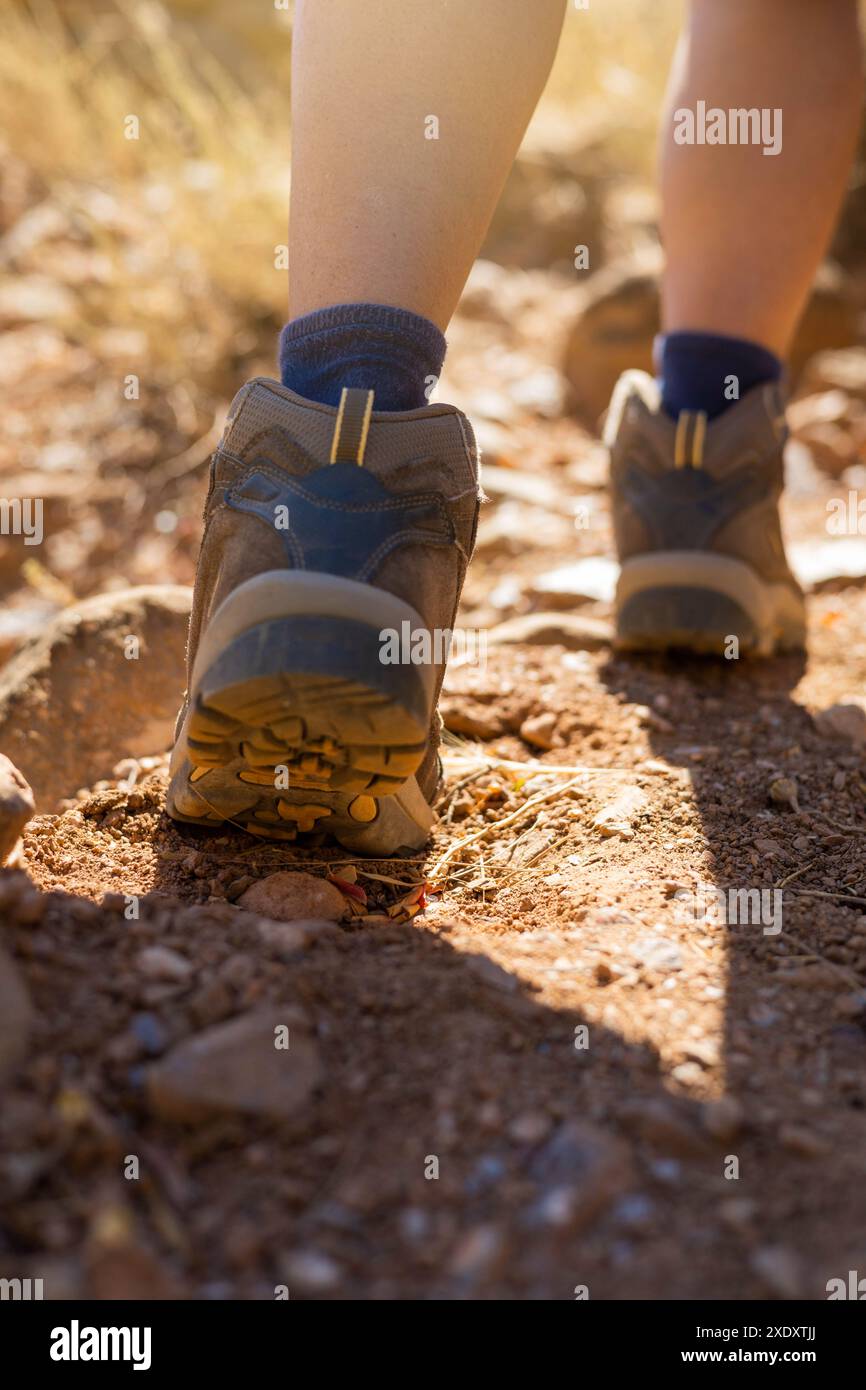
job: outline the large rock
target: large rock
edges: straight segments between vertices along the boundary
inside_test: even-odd
[[[0,752],[0,865],[6,860],[17,842],[23,828],[35,811],[33,793],[26,780],[8,757]]]
[[[185,684],[185,648],[192,590],[167,585],[144,587],[98,596],[61,612],[40,637],[19,652],[0,675],[0,745],[29,780],[39,811],[52,811],[59,800],[108,775],[119,759],[163,752],[171,743],[175,718]]]
[[[152,1111],[171,1122],[194,1123],[218,1115],[243,1115],[284,1120],[305,1106],[322,1079],[323,1071],[318,1051],[307,1020],[293,1006],[241,1016],[208,1029],[179,1044],[148,1071],[147,1090]]]
[[[659,283],[662,266],[661,250],[651,247],[624,264],[613,264],[593,276],[587,287],[583,310],[575,321],[566,346],[564,372],[572,389],[575,412],[593,429],[608,406],[614,384],[623,371],[633,367],[652,373],[652,343],[660,328]],[[806,362],[816,353],[833,348],[846,348],[858,342],[857,310],[842,270],[827,263],[818,275],[810,300],[797,328],[788,363],[795,381]]]
[[[276,922],[294,922],[314,919],[335,922],[342,920],[348,913],[346,899],[338,888],[324,879],[310,874],[281,870],[258,881],[247,888],[237,901],[238,906]]]
[[[866,747],[866,697],[853,693],[841,702],[817,712],[814,716],[814,722],[819,734],[825,737],[846,740],[856,748]]]

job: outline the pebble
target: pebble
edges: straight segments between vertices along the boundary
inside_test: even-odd
[[[529,717],[522,722],[519,732],[524,741],[543,750],[549,750],[555,746],[556,738],[557,716],[552,712],[547,711]]]
[[[801,1157],[814,1159],[826,1156],[830,1150],[830,1146],[823,1138],[804,1127],[795,1124],[783,1125],[779,1132],[779,1140],[785,1148]]]
[[[651,1227],[656,1209],[652,1199],[642,1193],[630,1193],[620,1199],[613,1208],[612,1217],[620,1225],[633,1232],[646,1231]]]
[[[343,1270],[331,1257],[319,1251],[308,1249],[291,1252],[280,1260],[280,1271],[289,1289],[290,1298],[293,1290],[297,1289],[302,1292],[321,1293],[333,1291],[338,1287],[343,1277]]]
[[[632,947],[632,954],[638,963],[646,968],[664,973],[675,972],[683,969],[683,960],[680,948],[676,942],[662,936],[657,935],[640,938]]]
[[[857,748],[866,745],[866,697],[854,693],[843,701],[813,715],[815,725],[820,735],[846,740]]]
[[[800,1297],[802,1292],[802,1272],[799,1259],[795,1252],[786,1247],[778,1246],[764,1246],[751,1253],[750,1262],[753,1270],[763,1281],[772,1294],[781,1299],[795,1299]]]
[[[504,1230],[490,1222],[469,1230],[460,1240],[450,1259],[449,1272],[459,1279],[472,1281],[485,1277],[492,1277],[499,1271],[505,1257],[507,1246]]]
[[[866,991],[857,991],[840,997],[835,1002],[836,1013],[841,1017],[852,1018],[866,1017]]]
[[[185,983],[193,973],[193,966],[189,960],[178,952],[170,948],[157,945],[142,949],[137,956],[137,965],[142,974],[152,980],[176,983]]]
[[[546,646],[559,645],[570,651],[595,651],[609,646],[613,639],[613,632],[610,624],[604,620],[588,616],[556,612],[537,612],[516,617],[493,627],[488,633],[488,643],[492,645],[505,645],[520,644]]]
[[[540,576],[532,582],[531,592],[549,601],[558,600],[566,606],[574,601],[587,600],[609,602],[613,601],[619,570],[618,565],[607,556],[587,556],[573,563],[556,569]]]
[[[758,838],[754,841],[755,849],[761,854],[769,857],[781,855],[783,851],[781,846],[774,840],[767,838]]]
[[[574,1231],[587,1225],[598,1212],[621,1194],[630,1184],[632,1176],[630,1156],[625,1144],[588,1122],[569,1120],[560,1124],[539,1150],[534,1153],[528,1165],[529,1176],[544,1190],[544,1197],[551,1198],[554,1193],[568,1194],[554,1200],[554,1207],[562,1209],[564,1222]],[[542,1215],[536,1205],[535,1216]]]
[[[312,919],[334,922],[343,920],[348,911],[345,897],[334,885],[319,877],[299,872],[283,871],[269,875],[248,887],[238,899],[238,906],[278,922],[308,921]]]
[[[248,1115],[280,1120],[292,1116],[306,1105],[323,1077],[323,1070],[316,1044],[305,1027],[297,1025],[299,1010],[290,1007],[243,1015],[186,1039],[148,1069],[146,1080],[148,1100],[155,1114],[166,1120],[192,1124],[210,1116],[224,1114]],[[291,1021],[288,1049],[275,1047],[275,1029]]]
[[[700,1156],[707,1152],[707,1137],[696,1125],[701,1113],[697,1110],[693,1120],[688,1113],[661,1098],[638,1098],[627,1102],[621,1107],[620,1114],[625,1127],[642,1139],[669,1154],[683,1157]]]
[[[168,1044],[169,1036],[165,1026],[154,1013],[144,1012],[134,1016],[130,1025],[130,1032],[146,1053],[152,1056],[156,1056],[164,1052]]]
[[[550,1130],[552,1122],[549,1116],[541,1112],[526,1112],[513,1120],[508,1127],[509,1137],[517,1143],[530,1144],[536,1144],[546,1137]]]
[[[790,777],[780,777],[772,781],[769,787],[769,799],[777,805],[787,806],[799,813],[798,792],[797,785],[794,779]]]
[[[747,1198],[732,1198],[722,1202],[719,1208],[719,1215],[723,1223],[731,1229],[743,1234],[749,1231],[757,1211],[757,1205],[754,1200]]]
[[[629,787],[612,802],[603,807],[596,815],[593,821],[593,826],[606,836],[618,836],[625,839],[631,839],[634,835],[633,823],[645,811],[649,804],[649,798],[639,787]]]
[[[707,1133],[715,1139],[726,1142],[736,1137],[743,1127],[744,1115],[742,1107],[734,1097],[723,1097],[704,1104],[701,1111],[702,1124]]]
[[[201,1028],[223,1021],[231,1015],[235,1008],[234,996],[229,986],[222,979],[214,979],[200,987],[190,999],[188,1006],[193,1019]]]
[[[487,956],[479,955],[468,955],[466,959],[466,965],[484,984],[503,992],[512,994],[517,991],[519,984],[518,978],[507,971]]]
[[[33,793],[26,779],[8,757],[0,753],[0,864],[4,863],[15,847],[23,829],[35,812],[35,806]]]
[[[286,922],[263,920],[257,924],[257,931],[264,945],[280,958],[287,959],[292,957],[315,941],[329,937],[340,937],[340,929],[334,921],[320,918]]]

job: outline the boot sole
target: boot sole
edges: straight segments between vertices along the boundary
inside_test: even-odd
[[[192,674],[188,709],[173,752],[167,810],[174,819],[195,824],[230,822],[260,837],[285,842],[325,832],[349,849],[382,856],[401,848],[419,848],[427,839],[435,817],[414,776],[427,751],[436,672],[429,665],[383,664],[381,631],[408,621],[413,631],[424,626],[412,607],[384,591],[336,576],[278,570],[257,576],[232,592],[207,626]]]
[[[700,655],[731,656],[766,656],[804,646],[806,630],[804,596],[790,584],[764,581],[748,564],[722,555],[691,551],[653,553],[632,558],[623,564],[616,592],[616,644],[620,649],[642,651],[685,650]],[[737,638],[736,649],[730,639]]]

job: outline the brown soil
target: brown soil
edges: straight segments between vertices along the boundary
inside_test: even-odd
[[[827,1278],[866,1270],[866,769],[863,752],[812,715],[865,689],[866,592],[861,581],[822,580],[810,598],[810,656],[762,663],[637,660],[613,654],[604,639],[608,601],[546,592],[542,577],[562,564],[611,554],[600,445],[566,414],[556,367],[574,303],[555,276],[480,268],[453,331],[449,376],[440,393],[470,409],[489,463],[486,508],[461,620],[476,628],[552,608],[544,645],[490,645],[487,664],[452,669],[443,708],[453,738],[442,820],[426,855],[382,864],[354,861],[368,912],[307,940],[262,936],[256,917],[233,904],[246,884],[282,867],[346,874],[346,855],[323,845],[301,855],[233,832],[182,830],[163,816],[164,757],[130,761],[118,746],[118,776],[28,826],[20,868],[0,872],[2,933],[35,1006],[28,1051],[0,1106],[0,1277],[44,1277],[50,1296],[268,1298],[283,1284],[292,1297],[569,1299],[584,1285],[592,1298],[824,1298]],[[121,402],[123,363],[34,322],[4,331],[0,345],[19,364],[4,407],[6,495],[45,497],[47,542],[37,561],[13,539],[0,552],[11,622],[0,633],[4,655],[58,604],[125,583],[190,582],[213,423],[228,392],[144,383],[140,402]],[[186,1039],[265,1012],[305,1038],[291,1113],[249,1116],[242,1106],[169,1118],[151,1075]],[[787,529],[795,543],[826,543],[826,498],[861,487],[866,366],[851,379],[813,377],[812,451],[792,454]],[[697,882],[741,890],[783,887],[783,931],[690,920],[678,895]],[[418,915],[387,911],[425,880],[432,886]],[[238,369],[260,370],[267,331]],[[581,638],[564,619],[595,619]]]

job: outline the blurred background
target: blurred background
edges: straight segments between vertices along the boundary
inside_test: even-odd
[[[234,0],[6,0],[0,11],[0,373],[4,406],[0,459],[3,495],[44,498],[46,541],[37,548],[0,536],[0,661],[7,659],[60,605],[98,591],[142,582],[192,580],[208,457],[229,401],[245,377],[275,373],[275,339],[284,317],[287,271],[274,266],[286,237],[289,185],[292,10]],[[533,484],[521,470],[568,478],[573,496],[602,494],[603,466],[594,436],[613,381],[624,366],[647,366],[657,315],[658,248],[653,170],[656,121],[680,15],[679,0],[622,0],[569,14],[557,63],[451,332],[451,353],[441,394],[471,410],[490,469],[488,492],[503,505],[531,501]],[[866,181],[862,147],[844,217],[795,347],[793,365],[807,405],[794,420],[811,460],[835,478],[862,464],[866,434],[866,379],[861,352],[866,284]],[[476,620],[494,620],[527,607],[519,592],[492,610],[482,570],[466,601]],[[604,519],[579,545],[603,553],[607,543]],[[589,248],[589,269],[574,268],[577,245]]]

